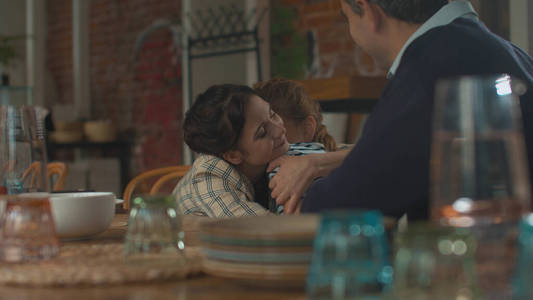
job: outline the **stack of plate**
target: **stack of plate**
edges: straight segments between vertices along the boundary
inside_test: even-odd
[[[204,263],[204,272],[216,276],[233,279],[243,280],[256,285],[287,287],[304,287],[308,267],[311,261],[313,241],[319,220],[319,216],[311,215],[300,215],[298,216],[274,216],[246,217],[211,221],[201,224],[199,237],[205,258]]]

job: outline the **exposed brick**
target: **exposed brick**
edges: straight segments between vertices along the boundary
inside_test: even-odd
[[[331,2],[326,0],[321,2],[307,5],[303,5],[301,12],[303,14],[309,15],[307,14],[321,13],[328,12],[333,10],[336,9],[332,7]]]
[[[284,5],[292,6],[299,5],[305,3],[305,0],[281,0],[281,3]]]

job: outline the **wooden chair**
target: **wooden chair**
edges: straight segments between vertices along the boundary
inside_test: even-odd
[[[66,179],[69,172],[69,170],[66,164],[62,162],[51,162],[47,164],[47,177],[50,179],[54,180],[54,184],[52,190],[54,191],[63,190],[65,185]]]
[[[47,179],[54,179],[55,182],[52,188],[52,191],[56,191],[64,189],[66,178],[68,174],[68,168],[66,164],[62,162],[51,162],[47,164]],[[40,173],[40,162],[33,162],[28,169],[24,172],[22,177],[24,181],[31,175],[30,179],[30,187],[41,186]]]
[[[159,176],[159,177],[153,184],[150,189],[149,194],[152,195],[157,194],[164,185],[171,180],[175,180],[176,182],[188,172],[191,166],[189,165],[181,165],[177,166],[174,166],[159,168],[144,172],[138,175],[131,180],[126,187],[123,196],[124,200],[123,207],[127,211],[130,207],[130,203],[132,195],[136,187],[141,183],[145,183],[149,180]]]

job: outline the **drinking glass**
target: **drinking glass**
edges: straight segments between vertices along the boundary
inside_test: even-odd
[[[489,298],[500,299],[509,296],[509,279],[513,268],[517,222],[530,207],[530,187],[518,96],[525,91],[525,85],[505,74],[500,75],[470,76],[440,81],[436,87],[433,135],[431,154],[431,192],[430,211],[431,219],[443,225],[463,227],[470,227],[478,242],[479,250],[476,254],[477,267],[480,286]]]
[[[9,262],[15,262],[32,261],[44,259],[48,259],[57,255],[59,250],[59,244],[50,207],[49,194],[45,193],[31,193],[12,196],[1,196],[0,201],[3,207],[0,225],[0,259]]]
[[[145,256],[153,254],[159,255],[182,256],[184,248],[183,238],[183,234],[180,230],[176,204],[172,196],[154,195],[156,196],[144,196],[135,198],[133,202],[133,206],[130,212],[128,223],[128,229],[126,234],[124,250],[127,257],[133,257],[137,255]]]
[[[49,184],[47,180],[46,165],[47,161],[46,154],[45,131],[42,119],[37,116],[36,107],[26,106],[17,107],[13,106],[0,106],[0,165],[1,169],[0,178],[0,194],[15,194],[31,192],[49,192]]]
[[[460,299],[464,300],[479,299],[480,295],[477,286],[475,259],[476,243],[474,238],[468,229],[436,226],[424,223],[409,224],[406,231],[397,233],[395,239],[394,276],[394,286],[391,299],[404,300],[416,300],[433,299],[437,300]]]
[[[317,235],[314,242],[312,261],[307,280],[307,293],[310,299],[380,299],[392,284],[392,268],[389,263],[389,256],[387,240],[381,214],[376,211],[341,211],[323,213]]]
[[[532,274],[533,266],[533,214],[529,214],[524,216],[520,223],[519,229],[518,246],[518,258],[513,277],[513,295],[512,299],[525,300],[533,299],[533,272]]]

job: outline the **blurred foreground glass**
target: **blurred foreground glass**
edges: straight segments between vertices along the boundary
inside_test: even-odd
[[[380,299],[392,284],[392,268],[389,263],[388,244],[381,214],[375,211],[351,211],[342,212],[335,212],[323,213],[317,235],[314,242],[312,261],[307,280],[307,295],[312,299]]]
[[[47,157],[44,125],[41,118],[37,115],[37,111],[35,107],[27,106],[18,107],[10,106],[0,106],[0,165],[1,169],[0,178],[0,194],[16,194],[28,192],[49,192],[49,185],[46,174]]]
[[[31,261],[51,258],[57,255],[59,250],[59,243],[55,231],[54,223],[50,206],[49,195],[45,193],[35,193],[12,196],[3,196],[0,200],[3,210],[1,221],[0,236],[0,257],[2,261],[14,262]]]
[[[513,278],[513,295],[512,299],[523,300],[528,300],[533,299],[533,231],[533,214],[528,214],[521,220],[519,228],[518,247],[518,256]]]
[[[516,239],[516,225],[521,216],[530,209],[530,186],[518,95],[525,93],[525,86],[520,82],[504,74],[480,77],[473,76],[441,81],[437,84],[434,115],[433,140],[431,156],[431,194],[430,211],[432,220],[441,224],[462,227],[470,227],[476,238],[479,246],[476,257],[480,286],[489,299],[499,299],[508,297],[510,293],[509,282],[514,262],[514,247]]]
[[[126,256],[157,254],[174,255],[181,256],[184,249],[183,234],[180,230],[180,221],[178,220],[176,204],[172,196],[158,196],[144,196],[135,198],[133,202],[133,206],[130,212],[128,223],[128,228],[125,239],[125,244],[124,248]]]
[[[477,283],[475,260],[476,242],[469,230],[464,228],[440,227],[424,223],[410,224],[405,232],[397,232],[395,239],[394,278],[393,299],[404,300],[420,300],[431,299],[440,300],[459,299],[463,300],[480,299]]]
[[[530,192],[529,179],[518,96],[525,87],[520,83],[506,75],[484,77],[463,77],[452,80],[439,81],[436,92],[431,163],[431,217],[443,224],[462,226],[499,223],[511,220],[518,220],[522,214],[528,211],[530,206]]]

